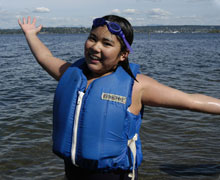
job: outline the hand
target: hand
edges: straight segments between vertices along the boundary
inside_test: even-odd
[[[36,18],[33,18],[33,22],[31,24],[31,18],[32,17],[28,16],[27,21],[27,23],[25,18],[23,18],[23,23],[19,20],[21,19],[18,19],[18,23],[25,34],[33,34],[31,33],[35,34],[39,33],[42,28],[42,25],[41,25],[37,27],[36,26]]]

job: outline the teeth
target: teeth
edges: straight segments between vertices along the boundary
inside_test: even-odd
[[[95,60],[99,60],[101,58],[96,57],[98,56],[90,55],[90,59],[91,58]]]

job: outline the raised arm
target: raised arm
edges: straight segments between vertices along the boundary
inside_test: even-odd
[[[59,80],[62,75],[65,71],[70,65],[70,63],[68,63],[65,61],[58,58],[54,57],[50,51],[40,40],[37,36],[37,35],[40,31],[42,29],[42,25],[41,25],[38,27],[36,27],[36,18],[33,19],[33,22],[31,22],[31,18],[30,15],[27,19],[23,18],[23,23],[19,18],[18,22],[25,35],[26,39],[31,50],[38,63],[53,77],[57,80]]]
[[[171,88],[159,83],[155,80],[153,80],[153,79],[143,75],[139,75],[138,78],[139,83],[140,81],[141,88],[140,93],[142,103],[146,105],[153,106],[167,107],[170,108],[183,109],[201,112],[216,114],[220,114],[220,99],[218,99],[211,97],[199,94],[188,94],[183,92],[176,89]]]

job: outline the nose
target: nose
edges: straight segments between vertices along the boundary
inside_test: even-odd
[[[89,48],[94,52],[99,53],[101,50],[101,43],[99,42],[94,42],[92,46]]]

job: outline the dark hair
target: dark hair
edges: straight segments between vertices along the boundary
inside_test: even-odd
[[[106,15],[108,16],[104,16],[103,18],[108,21],[117,23],[121,28],[124,34],[126,39],[130,45],[132,44],[133,40],[133,29],[130,23],[124,18],[119,16],[113,15]],[[126,51],[127,48],[124,42],[121,37],[117,36],[120,42],[121,46],[121,52]]]
[[[107,15],[103,17],[103,18],[108,21],[117,23],[121,28],[124,34],[126,39],[130,45],[132,44],[133,40],[133,29],[129,21],[122,17],[114,15]],[[130,68],[128,58],[128,56],[124,61],[120,61],[118,65],[122,66],[122,67],[131,77],[137,81]],[[117,36],[118,39],[121,45],[121,52],[123,52],[127,50],[127,48],[124,42],[121,37]]]

